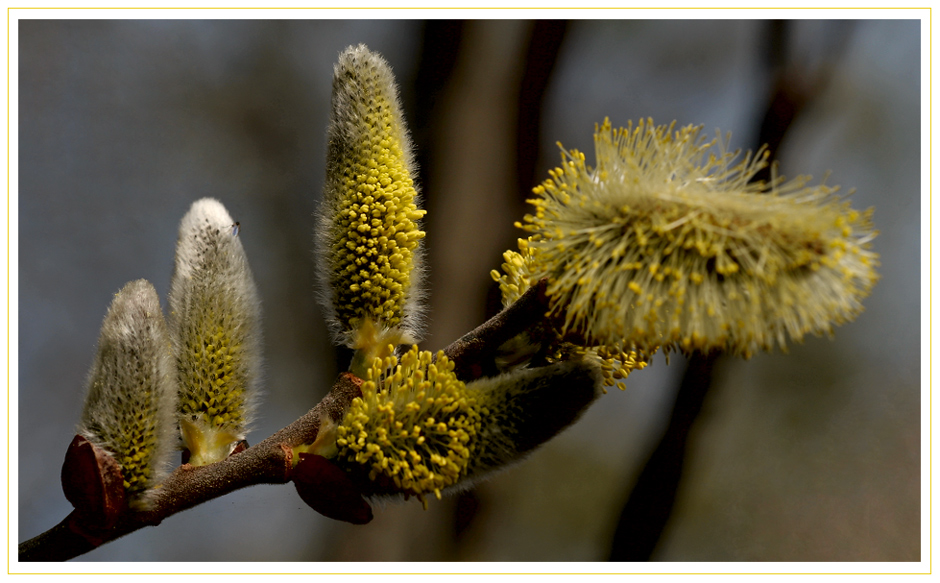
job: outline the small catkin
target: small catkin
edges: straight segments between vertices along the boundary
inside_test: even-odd
[[[128,283],[116,294],[101,327],[96,356],[88,377],[86,396],[78,433],[94,445],[110,454],[121,466],[125,489],[132,507],[147,507],[148,493],[166,477],[175,445],[176,376],[170,348],[170,339],[157,294],[152,285],[143,279]]]
[[[170,322],[180,386],[179,421],[184,446],[190,453],[189,464],[202,465],[223,460],[247,434],[259,392],[261,359],[261,341],[260,302],[241,241],[233,227],[234,223],[223,205],[214,199],[203,199],[194,203],[181,222],[170,292]]]
[[[425,234],[418,225],[426,211],[418,209],[418,197],[413,178],[415,170],[411,145],[399,102],[394,76],[386,60],[362,45],[344,50],[334,68],[331,116],[328,131],[328,149],[324,198],[320,212],[318,239],[318,265],[322,288],[321,296],[331,330],[338,342],[353,348],[368,348],[374,345],[415,343],[421,335],[421,240]]]

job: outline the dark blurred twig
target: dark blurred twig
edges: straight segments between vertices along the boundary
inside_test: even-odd
[[[650,561],[670,518],[678,492],[691,429],[699,415],[711,387],[712,373],[722,354],[715,352],[707,354],[695,352],[690,355],[666,430],[640,474],[620,514],[612,542],[609,561]],[[832,35],[835,40],[824,47],[824,57],[811,70],[794,63],[790,55],[791,21],[769,21],[767,25],[764,52],[773,80],[772,96],[761,120],[757,145],[766,144],[772,153],[778,152],[788,129],[810,101],[821,93],[830,76],[832,66],[849,37],[846,27],[837,24],[837,34]],[[766,181],[771,177],[769,166],[753,178]]]
[[[644,467],[622,511],[611,549],[610,561],[642,561],[649,560],[671,514],[680,480],[690,431],[700,412],[711,385],[712,371],[720,353],[704,353],[695,352],[689,359],[667,427],[662,438]]]
[[[567,30],[567,20],[539,20],[533,24],[526,53],[525,70],[518,96],[518,113],[516,133],[516,170],[518,190],[523,200],[532,197],[532,189],[537,183],[537,167],[540,149],[541,122],[544,96],[550,82]]]

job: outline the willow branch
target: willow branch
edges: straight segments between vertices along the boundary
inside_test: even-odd
[[[214,464],[197,467],[185,464],[176,469],[154,493],[149,511],[125,511],[115,526],[106,529],[96,528],[77,512],[73,512],[60,523],[46,532],[19,545],[19,561],[63,561],[82,555],[106,543],[145,527],[159,524],[167,517],[245,487],[261,484],[282,484],[291,481],[293,464],[293,447],[313,442],[317,437],[321,420],[326,415],[335,422],[340,422],[352,400],[360,394],[361,380],[349,373],[343,373],[323,400],[299,419],[257,444]],[[515,303],[444,349],[444,353],[455,362],[458,377],[468,381],[482,375],[482,363],[492,358],[503,343],[543,321],[547,310],[546,279],[530,289]]]
[[[483,375],[482,363],[492,359],[501,345],[519,334],[528,330],[545,319],[550,304],[546,292],[548,280],[543,279],[527,290],[517,301],[462,337],[443,349],[444,354],[455,363],[455,372],[457,377],[465,381],[475,380]]]
[[[19,545],[19,561],[60,561],[70,559],[90,551],[102,545],[146,526],[156,525],[169,516],[242,488],[260,484],[282,484],[290,481],[293,462],[292,447],[315,441],[321,420],[325,414],[334,421],[339,421],[352,400],[360,394],[361,380],[345,372],[338,379],[328,395],[306,414],[260,443],[215,464],[198,467],[185,464],[176,469],[154,493],[149,511],[126,511],[114,527],[100,530],[86,523],[77,512],[73,512],[59,524],[42,534]]]

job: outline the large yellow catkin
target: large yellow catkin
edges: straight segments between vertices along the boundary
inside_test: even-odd
[[[170,292],[170,323],[180,384],[179,421],[184,446],[190,453],[189,464],[204,465],[224,459],[247,434],[260,387],[261,347],[260,302],[243,247],[232,219],[222,204],[214,199],[203,199],[194,203],[181,222]]]
[[[417,207],[418,195],[414,185],[414,164],[410,141],[403,117],[393,74],[385,59],[362,45],[343,50],[334,69],[331,117],[328,132],[328,149],[324,198],[320,213],[318,240],[319,265],[323,302],[331,330],[339,343],[359,349],[418,341],[421,331],[421,257],[419,244],[424,235],[418,223],[425,213]]]
[[[600,372],[597,365],[588,361],[565,362],[534,369],[520,369],[510,373],[465,384],[454,376],[454,363],[440,352],[434,361],[430,352],[419,352],[415,346],[399,360],[394,356],[375,360],[362,387],[362,398],[355,398],[337,429],[335,462],[351,472],[363,467],[378,494],[400,493],[420,497],[432,493],[439,498],[444,489],[471,485],[472,481],[517,461],[575,421],[600,393]]]
[[[175,448],[176,376],[172,361],[169,336],[156,292],[151,284],[143,279],[128,284],[116,294],[101,327],[96,356],[88,377],[85,403],[78,432],[95,446],[108,452],[121,466],[125,489],[131,505],[146,508],[148,494],[168,473],[170,458]]]
[[[530,233],[525,267],[512,255],[509,268],[519,271],[502,282],[505,294],[522,279],[532,282],[547,276],[554,313],[564,319],[563,332],[581,334],[595,344],[621,345],[647,351],[657,347],[707,350],[718,349],[745,356],[801,339],[806,335],[831,333],[833,326],[853,319],[862,309],[861,301],[877,281],[877,255],[869,248],[874,235],[870,211],[858,212],[834,194],[837,189],[822,185],[810,186],[804,176],[788,182],[775,178],[768,184],[750,181],[768,163],[766,150],[740,159],[738,153],[727,152],[723,141],[705,142],[698,127],[654,126],[651,119],[614,130],[607,121],[595,132],[596,168],[587,167],[583,153],[563,150],[563,164],[535,191],[535,212],[518,225]]]

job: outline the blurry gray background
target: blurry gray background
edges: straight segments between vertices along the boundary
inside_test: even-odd
[[[385,55],[396,73],[422,165],[421,187],[426,199],[431,302],[428,349],[439,349],[483,320],[492,270],[519,234],[511,225],[525,213],[524,198],[559,160],[555,141],[586,151],[591,164],[593,125],[609,116],[615,127],[648,115],[658,123],[704,124],[706,133],[732,131],[732,148],[752,148],[775,81],[766,60],[768,24],[754,21],[576,21],[553,27],[518,21],[424,22],[406,21],[19,21],[19,539],[23,541],[57,524],[70,510],[59,485],[60,464],[81,410],[84,379],[93,357],[99,326],[113,295],[127,281],[145,277],[166,298],[179,220],[197,197],[219,198],[238,222],[264,305],[266,394],[252,444],[286,425],[320,400],[338,371],[314,295],[313,220],[322,185],[332,65],[342,48],[362,42]],[[693,432],[674,511],[652,558],[660,561],[920,560],[920,235],[920,24],[916,21],[797,22],[788,23],[787,80],[809,88],[808,98],[776,155],[784,175],[809,174],[858,191],[850,197],[855,208],[874,206],[882,275],[858,321],[780,353],[719,361],[711,392]],[[291,486],[256,486],[213,501],[100,548],[79,560],[217,561],[436,560],[545,561],[606,560],[621,507],[668,417],[684,361],[656,362],[601,399],[578,424],[521,463],[478,488],[470,498],[379,506],[372,524],[356,527],[325,519],[302,503]],[[546,80],[544,95],[519,99],[539,74]],[[555,42],[554,66],[533,49]]]

